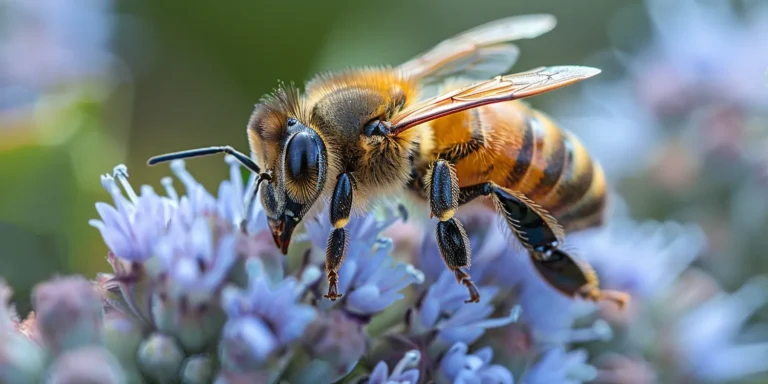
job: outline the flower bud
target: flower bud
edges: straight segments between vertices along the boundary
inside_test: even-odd
[[[101,299],[93,285],[84,278],[77,276],[59,278],[38,284],[33,290],[34,305],[36,309],[38,328],[47,345],[56,353],[60,353],[65,350],[100,343],[100,331],[102,323],[102,306]]]
[[[368,340],[363,328],[364,324],[350,317],[343,312],[336,310],[323,315],[309,325],[304,335],[303,343],[310,356],[327,364],[329,369],[328,381],[333,381],[349,373],[366,351],[368,346]]]
[[[153,318],[158,329],[166,334],[174,336],[185,350],[195,353],[204,351],[217,337],[225,321],[224,314],[212,292],[210,296],[197,295],[197,297],[190,295],[173,297],[165,295],[156,295],[153,301]]]
[[[122,384],[127,382],[124,374],[117,360],[105,348],[94,346],[87,346],[76,349],[71,349],[61,354],[53,363],[50,368],[45,382],[48,384]]]
[[[137,358],[137,353],[144,336],[144,332],[141,327],[140,320],[128,315],[115,311],[110,311],[105,315],[102,331],[102,336],[105,347],[120,361],[129,382],[141,382],[141,373],[139,369]]]
[[[172,338],[158,333],[154,333],[147,338],[139,347],[138,356],[140,367],[147,376],[156,381],[162,383],[178,382],[181,367],[184,357],[184,353]]]
[[[0,383],[7,383],[30,384],[39,382],[39,375],[43,370],[45,362],[45,355],[43,351],[39,346],[28,339],[21,334],[8,330],[0,330]]]
[[[200,384],[211,383],[213,376],[213,363],[209,357],[200,355],[201,356],[194,356],[187,358],[183,364],[182,371],[182,384]]]
[[[112,292],[119,292],[122,296],[122,301],[111,300],[112,296],[107,296],[107,301],[111,305],[123,304],[128,307],[133,314],[147,324],[151,324],[150,313],[151,311],[150,306],[153,282],[143,264],[117,258],[114,254],[110,252],[107,259],[115,271],[114,278],[109,281],[101,282],[102,289],[107,289]]]

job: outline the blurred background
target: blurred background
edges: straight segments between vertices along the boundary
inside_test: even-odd
[[[98,178],[119,163],[127,164],[134,185],[147,183],[159,188],[159,179],[169,173],[166,166],[149,167],[144,164],[151,155],[193,147],[228,144],[247,152],[245,125],[254,103],[280,81],[301,83],[317,72],[352,65],[398,64],[456,33],[497,18],[523,13],[551,13],[557,17],[558,27],[537,39],[517,42],[523,54],[512,70],[525,70],[542,65],[585,64],[604,69],[599,77],[529,100],[581,136],[594,155],[603,162],[612,185],[634,219],[679,220],[700,225],[708,237],[708,250],[696,262],[696,283],[733,292],[752,277],[768,272],[764,249],[768,249],[768,128],[768,13],[765,1],[691,0],[595,0],[481,1],[440,0],[363,2],[346,0],[330,2],[234,0],[217,4],[170,0],[1,0],[0,7],[0,272],[14,288],[19,310],[26,313],[31,286],[55,274],[81,273],[88,277],[110,269],[105,259],[107,248],[88,220],[97,216],[93,203],[110,200]],[[196,176],[212,189],[227,174],[220,158],[188,162]],[[768,321],[768,313],[758,311],[749,318],[756,324]]]

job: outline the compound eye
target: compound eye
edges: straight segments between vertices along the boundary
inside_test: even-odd
[[[313,198],[320,187],[322,152],[320,145],[319,138],[311,132],[303,131],[292,136],[286,146],[284,162],[284,171],[287,191],[297,202],[304,203]]]
[[[316,177],[320,161],[320,150],[318,146],[310,133],[304,132],[300,132],[293,136],[288,143],[286,150],[286,174],[294,181],[299,182],[303,182]]]

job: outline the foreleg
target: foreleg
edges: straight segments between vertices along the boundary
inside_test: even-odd
[[[329,212],[331,224],[334,228],[329,236],[326,251],[326,267],[327,277],[329,284],[328,292],[324,297],[335,300],[343,296],[338,293],[338,271],[342,264],[344,259],[347,247],[347,232],[345,227],[348,222],[350,217],[353,198],[354,188],[351,176],[347,173],[344,173],[339,176],[333,193]]]

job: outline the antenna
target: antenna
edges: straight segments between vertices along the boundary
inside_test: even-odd
[[[160,155],[153,157],[148,160],[148,165],[152,166],[162,162],[172,161],[172,160],[206,156],[221,153],[229,154],[235,157],[241,164],[252,172],[261,175],[262,173],[260,167],[247,156],[240,152],[229,146],[212,146],[214,147],[200,148],[187,150]]]

